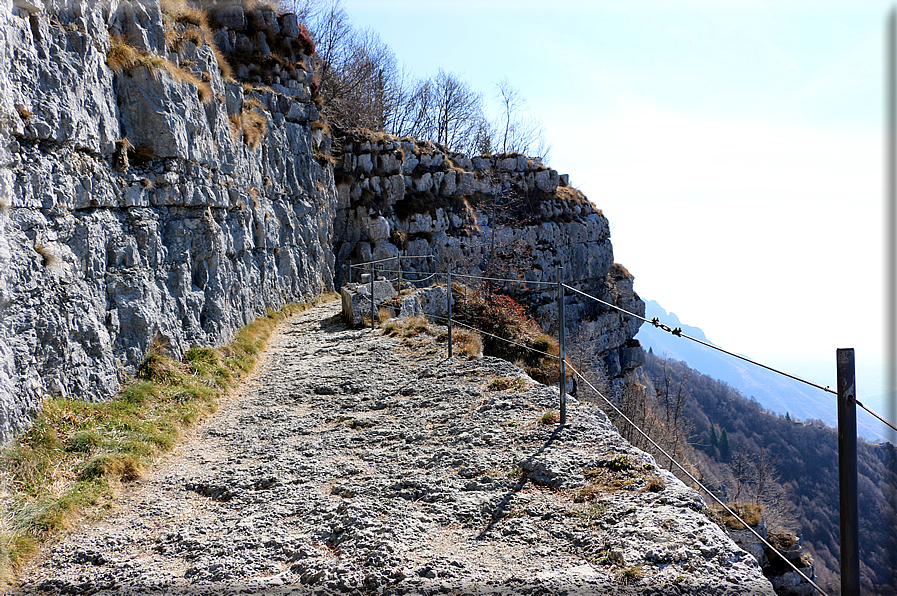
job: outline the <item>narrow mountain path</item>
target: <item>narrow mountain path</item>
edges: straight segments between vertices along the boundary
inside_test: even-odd
[[[701,498],[624,441],[598,408],[572,405],[565,428],[539,420],[557,402],[557,390],[526,380],[523,390],[488,391],[488,381],[497,377],[525,377],[521,370],[500,359],[448,360],[437,343],[413,350],[378,332],[346,329],[339,320],[339,301],[304,312],[283,323],[270,342],[266,357],[253,379],[104,518],[67,537],[25,575],[14,593],[103,595],[229,594],[773,594],[755,561],[738,548],[702,512]]]

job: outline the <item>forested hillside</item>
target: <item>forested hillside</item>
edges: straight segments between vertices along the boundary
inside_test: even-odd
[[[838,593],[839,571],[839,523],[837,431],[816,420],[799,422],[766,412],[756,401],[746,398],[725,383],[700,374],[681,362],[661,359],[650,353],[643,371],[660,394],[665,388],[684,395],[684,417],[690,429],[695,464],[708,484],[731,500],[747,501],[760,500],[771,510],[773,524],[793,525],[814,557],[821,585],[833,593]],[[873,444],[860,440],[858,446],[861,575],[864,593],[880,595],[897,594],[897,452],[891,443]]]

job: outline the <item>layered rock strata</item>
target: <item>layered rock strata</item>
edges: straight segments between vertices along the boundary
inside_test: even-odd
[[[334,259],[331,250],[335,193],[331,167],[318,161],[328,142],[317,106],[312,100],[308,59],[298,39],[293,52],[301,67],[263,89],[223,78],[212,46],[177,36],[187,27],[162,14],[157,2],[0,2],[0,271],[0,437],[5,438],[24,425],[45,394],[94,400],[110,397],[124,376],[134,373],[153,343],[177,356],[194,344],[220,344],[247,322],[271,308],[332,288]],[[278,25],[288,30],[293,21],[282,17]]]
[[[340,147],[335,176],[339,200],[335,222],[337,263],[336,284],[352,281],[352,264],[384,260],[382,266],[393,279],[400,260],[403,279],[427,278],[432,272],[445,272],[450,265],[461,283],[478,286],[484,282],[464,275],[513,279],[493,285],[533,308],[546,331],[557,333],[557,291],[558,267],[563,267],[563,280],[582,291],[634,313],[644,316],[644,304],[633,290],[631,274],[614,262],[608,222],[602,213],[578,191],[571,187],[567,176],[543,165],[539,160],[515,154],[469,158],[432,143],[381,135],[349,132]],[[565,316],[573,336],[603,369],[613,387],[621,388],[628,373],[644,363],[644,353],[634,336],[641,322],[568,290],[565,302]]]

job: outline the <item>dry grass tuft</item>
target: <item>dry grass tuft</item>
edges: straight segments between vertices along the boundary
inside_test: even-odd
[[[762,506],[755,504],[747,504],[745,505],[730,505],[730,509],[743,519],[750,527],[756,527],[762,522]],[[725,510],[721,509],[715,511],[718,515],[721,524],[726,528],[736,530],[745,530],[745,526]]]
[[[210,46],[216,59],[220,73],[226,79],[232,81],[234,80],[232,67],[224,55],[214,43],[209,43]]]
[[[20,117],[24,121],[26,121],[32,117],[32,112],[27,109],[21,104],[15,104],[15,107]]]
[[[122,38],[117,36],[110,37],[110,48],[107,54],[106,60],[107,64],[115,73],[120,74],[124,72],[128,72],[139,67],[144,67],[148,69],[152,72],[156,72],[160,69],[165,68],[165,63],[169,62],[163,58],[147,52],[137,49]]]
[[[118,74],[126,73],[140,67],[146,68],[154,75],[162,70],[167,71],[177,82],[186,82],[196,86],[200,101],[207,103],[214,99],[214,95],[209,85],[191,73],[183,69],[166,59],[138,49],[134,47],[119,37],[112,36],[111,43],[106,62],[111,69]]]
[[[268,119],[265,113],[258,108],[252,108],[247,111],[243,111],[241,119],[243,138],[246,145],[250,147],[253,151],[257,149],[267,134]]]
[[[483,357],[483,342],[482,337],[478,332],[462,328],[453,330],[453,345],[458,349],[460,353],[470,358],[476,359]]]
[[[511,389],[516,390],[521,390],[525,388],[526,382],[522,377],[499,377],[492,379],[486,386],[487,391],[503,391]]]
[[[208,45],[211,49],[215,57],[222,76],[229,80],[233,80],[233,74],[232,69],[228,61],[216,45],[211,27],[208,18],[208,13],[202,8],[182,0],[160,0],[160,7],[163,13],[165,38],[168,51],[178,52],[185,42],[189,41],[197,46]]]
[[[34,244],[34,249],[43,259],[43,266],[46,268],[50,268],[60,264],[62,261],[49,244]]]

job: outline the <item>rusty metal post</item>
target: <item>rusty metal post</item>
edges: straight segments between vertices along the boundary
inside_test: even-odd
[[[453,351],[453,343],[452,300],[452,291],[451,293],[452,286],[451,265],[447,264],[447,302],[448,324],[448,357],[452,359]]]
[[[559,371],[560,421],[561,426],[566,423],[566,381],[565,358],[565,322],[564,299],[563,276],[563,266],[557,267],[558,293],[558,308],[559,330],[559,354],[560,362]]]

